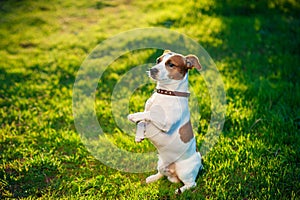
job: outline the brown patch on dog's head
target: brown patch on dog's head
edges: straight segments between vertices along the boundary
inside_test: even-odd
[[[188,143],[192,138],[194,138],[193,130],[192,129],[191,123],[189,120],[187,123],[182,126],[179,130],[180,138],[184,143]]]
[[[172,79],[176,80],[180,80],[183,79],[188,70],[186,63],[186,60],[180,55],[173,55],[175,56],[171,56],[165,63],[165,66],[169,73],[169,77]]]
[[[165,52],[161,56],[157,58],[156,63],[157,65],[153,67],[159,70],[158,72],[163,70],[161,69],[162,65],[168,71],[167,76],[169,79],[178,80],[182,80],[185,76],[187,73],[189,69],[196,68],[197,70],[201,70],[201,65],[196,55],[190,55],[184,56],[180,54],[172,52],[168,50],[163,51]],[[155,79],[155,77],[151,76],[151,77]]]

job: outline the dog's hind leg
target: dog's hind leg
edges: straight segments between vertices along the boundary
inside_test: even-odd
[[[146,182],[147,184],[150,183],[154,182],[158,180],[164,176],[159,172],[157,174],[153,175],[150,176],[146,178]]]
[[[158,180],[164,176],[163,172],[161,171],[163,164],[163,162],[160,156],[158,154],[158,163],[157,172],[158,170],[157,174],[152,175],[146,178],[146,183],[150,183],[154,182]]]
[[[169,176],[167,177],[170,182],[175,183],[179,183],[180,181],[177,176]]]

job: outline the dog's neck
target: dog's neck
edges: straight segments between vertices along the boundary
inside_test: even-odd
[[[181,80],[174,80],[166,82],[162,81],[158,81],[157,84],[156,89],[160,89],[172,91],[184,92],[188,92],[188,74],[186,74],[184,78]]]

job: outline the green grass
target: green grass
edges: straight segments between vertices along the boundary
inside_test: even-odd
[[[29,0],[19,1],[1,1],[0,8],[0,158],[0,198],[49,199],[240,199],[299,199],[300,193],[300,56],[300,4],[297,0],[251,1],[244,3],[232,0],[196,1],[171,0],[145,1],[132,0],[96,1],[33,1]],[[77,71],[85,58],[98,43],[118,33],[138,27],[149,27],[149,26],[170,28],[195,39],[206,49],[216,63],[225,84],[227,103],[226,121],[220,139],[209,154],[204,157],[204,169],[197,180],[197,187],[179,196],[174,195],[174,191],[181,184],[173,184],[164,179],[149,185],[144,184],[144,180],[150,173],[133,174],[117,171],[104,165],[90,154],[82,143],[74,125],[72,110],[72,90]],[[105,124],[104,132],[110,134],[110,139],[122,148],[134,151],[153,149],[149,142],[145,141],[141,144],[135,144],[133,137],[126,136],[115,126],[110,107],[110,95],[116,83],[127,70],[139,64],[153,62],[160,51],[152,50],[132,52],[120,58],[105,74],[105,87],[98,88],[96,103],[98,120]],[[190,83],[202,92],[200,101],[201,115],[199,130],[196,134],[199,148],[210,121],[210,98],[203,80],[191,71]],[[140,111],[155,85],[147,85],[134,92],[135,101],[130,100],[130,111]],[[104,90],[107,95],[99,97]]]

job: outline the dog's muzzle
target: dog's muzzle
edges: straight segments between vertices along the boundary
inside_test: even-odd
[[[159,70],[155,68],[151,68],[150,71],[150,75],[152,78],[156,78],[157,74],[158,74]]]

